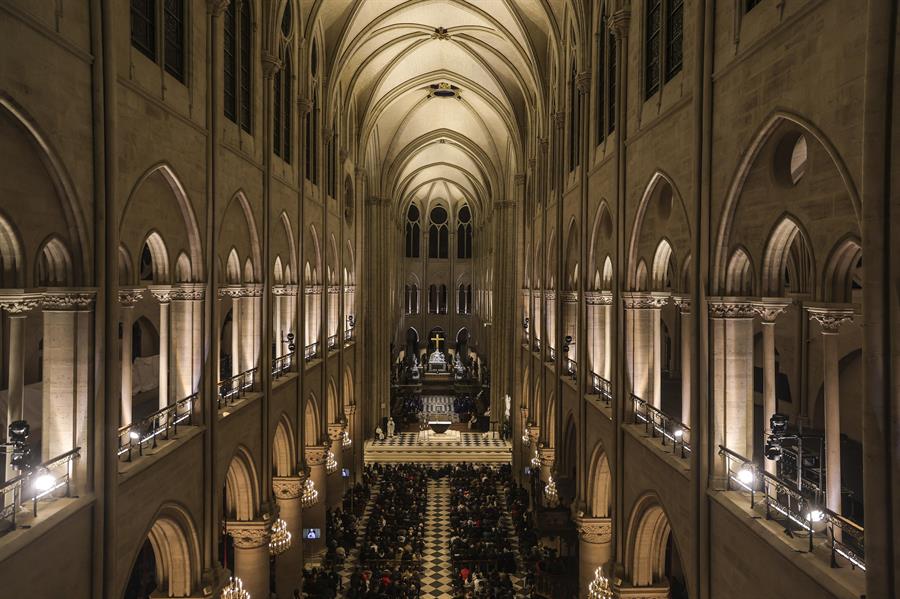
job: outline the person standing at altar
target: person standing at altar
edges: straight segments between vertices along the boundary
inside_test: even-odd
[[[395,429],[395,423],[392,417],[388,417],[387,428],[387,436],[390,438],[394,437]]]

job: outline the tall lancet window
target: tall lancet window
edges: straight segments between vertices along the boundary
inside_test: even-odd
[[[291,163],[292,125],[292,94],[293,84],[292,51],[293,21],[291,3],[286,4],[281,23],[282,43],[282,68],[276,72],[274,83],[273,131],[273,140],[274,152],[286,162]]]
[[[472,230],[471,213],[468,205],[464,205],[460,210],[458,216],[457,239],[457,259],[472,259]]]
[[[420,255],[420,226],[419,221],[420,217],[420,213],[415,204],[411,204],[407,213],[407,222],[405,228],[405,258],[418,258]]]
[[[232,0],[226,9],[224,23],[224,71],[223,75],[224,97],[224,114],[230,120],[238,124],[246,132],[251,132],[252,101],[251,79],[252,42],[251,0]]]
[[[448,259],[449,234],[447,222],[448,218],[447,212],[442,206],[438,206],[431,210],[431,224],[429,228],[429,258]]]

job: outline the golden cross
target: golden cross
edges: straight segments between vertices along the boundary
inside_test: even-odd
[[[439,335],[441,334],[436,332],[434,337],[430,339],[435,343],[436,348],[439,347],[440,342],[441,342],[445,339]]]

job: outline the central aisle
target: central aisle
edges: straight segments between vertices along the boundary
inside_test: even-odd
[[[453,570],[450,551],[450,493],[448,476],[435,480],[428,481],[425,535],[425,548],[423,552],[421,597],[448,599],[453,598]]]

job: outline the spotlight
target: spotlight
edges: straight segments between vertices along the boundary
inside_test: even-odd
[[[813,531],[820,532],[825,529],[825,512],[821,509],[813,506],[805,516],[806,519]]]
[[[775,413],[770,418],[770,428],[772,436],[783,436],[787,431],[788,423],[788,419],[787,415],[780,413]]]
[[[131,440],[135,440],[135,441],[140,439],[140,435],[137,431],[133,430],[131,430],[128,434],[128,435]]]
[[[38,474],[33,483],[34,489],[40,493],[46,492],[52,489],[56,484],[56,478],[51,474],[45,470]]]
[[[20,472],[28,468],[28,456],[31,450],[26,446],[22,451],[13,453],[10,463],[10,466],[14,469]]]
[[[9,424],[8,429],[8,437],[10,443],[19,444],[24,444],[29,437],[30,431],[30,425],[24,420],[16,420]]]
[[[771,438],[766,441],[764,452],[765,458],[772,461],[777,461],[781,459],[783,454],[783,448],[777,440]]]
[[[678,428],[673,431],[673,435],[676,439],[680,440],[683,439],[684,431],[683,429],[679,428]]]
[[[752,485],[755,477],[751,463],[745,463],[737,473],[736,477],[739,482],[747,486]]]

